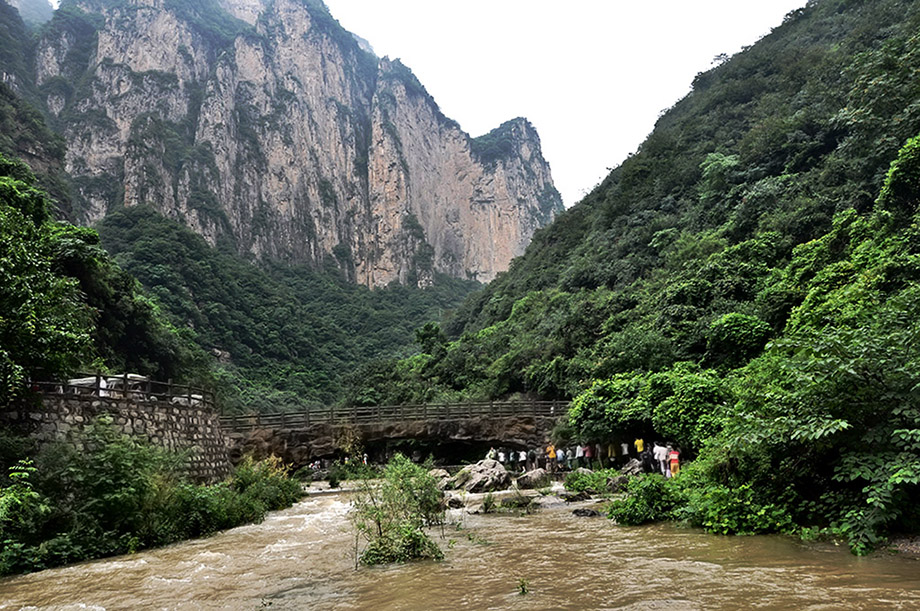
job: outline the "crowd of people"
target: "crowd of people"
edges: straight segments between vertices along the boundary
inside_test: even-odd
[[[487,459],[497,460],[508,469],[524,472],[538,468],[542,468],[550,472],[561,472],[574,470],[582,467],[596,469],[624,467],[633,459],[637,460],[643,472],[659,472],[666,477],[672,477],[678,474],[680,469],[680,449],[675,445],[656,441],[650,449],[642,438],[636,438],[631,445],[625,442],[604,444],[596,443],[582,443],[558,447],[551,443],[544,448],[538,447],[522,450],[505,447],[490,448],[486,455]]]

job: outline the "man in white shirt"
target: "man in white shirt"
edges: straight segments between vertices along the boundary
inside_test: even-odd
[[[658,461],[662,475],[667,476],[668,472],[667,459],[667,448],[663,446],[658,442],[656,441],[653,448],[653,456],[656,461]]]

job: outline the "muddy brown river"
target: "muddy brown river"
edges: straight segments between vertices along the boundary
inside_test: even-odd
[[[237,528],[212,537],[151,551],[0,580],[0,609],[318,609],[426,610],[431,609],[799,609],[920,609],[920,561],[886,554],[860,559],[831,544],[806,543],[783,537],[721,537],[671,525],[624,528],[602,518],[576,518],[569,507],[551,508],[530,516],[461,515],[462,528],[448,527],[439,541],[446,552],[445,561],[360,569],[354,568],[354,539],[347,522],[347,498],[343,495],[309,497],[290,509],[272,514],[261,524]],[[521,579],[526,580],[527,594],[519,594]]]

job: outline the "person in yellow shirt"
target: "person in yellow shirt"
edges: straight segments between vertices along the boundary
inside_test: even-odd
[[[637,452],[637,454],[641,454],[644,450],[644,440],[641,438],[637,438],[634,442]]]
[[[551,473],[555,471],[556,461],[556,454],[554,445],[551,443],[546,447],[547,467],[547,471]]]

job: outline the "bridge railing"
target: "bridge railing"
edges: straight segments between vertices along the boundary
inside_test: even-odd
[[[74,378],[56,381],[38,381],[32,382],[33,389],[41,394],[66,398],[85,399],[95,397],[118,400],[123,399],[138,402],[165,402],[180,406],[199,407],[212,410],[216,408],[214,392],[190,385],[176,384],[171,381],[161,382],[136,374],[125,373],[116,375],[110,375],[94,373],[79,373]]]
[[[334,407],[296,412],[223,416],[220,421],[223,428],[236,432],[264,429],[296,428],[325,423],[371,424],[380,422],[461,419],[481,417],[511,417],[515,416],[554,417],[565,415],[570,403],[563,401],[511,401],[505,402],[445,403],[374,406]]]

